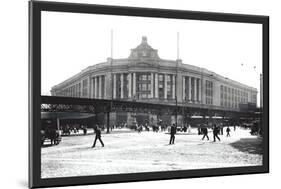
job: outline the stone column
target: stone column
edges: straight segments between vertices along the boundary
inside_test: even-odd
[[[113,74],[113,97],[115,100],[116,96],[116,74]]]
[[[102,97],[102,76],[97,77],[99,78],[99,97],[97,97],[101,99]]]
[[[75,84],[73,85],[73,97],[76,97],[76,85]],[[60,91],[59,91],[59,95],[61,95]],[[238,99],[240,99],[240,97]],[[241,101],[239,100],[239,102]],[[252,102],[252,99],[251,102]],[[251,95],[252,96],[252,95]],[[251,97],[252,98],[252,97]]]
[[[108,98],[107,97],[107,92],[106,94],[107,89],[106,91],[107,88],[106,75],[102,76],[104,77],[104,99]]]
[[[124,77],[123,79],[124,75],[122,72],[120,77],[121,83],[121,99],[125,98],[124,97]]]
[[[183,100],[185,101],[186,94],[185,91],[185,86],[186,88],[185,83],[185,75],[183,78],[183,88],[182,86],[183,94]]]
[[[109,119],[110,126],[111,125],[116,125],[116,123],[117,113],[115,112],[110,112]]]
[[[85,97],[90,98],[91,98],[91,93],[90,95],[91,91],[91,80],[90,76],[87,80],[88,84],[87,89],[87,96]]]
[[[191,95],[192,93],[191,92],[192,88],[191,83],[192,85],[191,81],[192,77],[188,77],[189,81],[189,92],[188,90],[189,94],[189,101],[191,101]]]
[[[127,112],[127,124],[128,126],[132,126],[135,122],[135,113],[131,112]]]
[[[57,129],[60,130],[60,120],[61,119],[57,118]]]
[[[176,90],[175,86],[176,82],[175,80],[176,78],[174,74],[172,77],[172,99],[175,99],[176,95]]]
[[[202,82],[202,88],[201,86],[202,90],[201,92],[202,98],[201,99],[201,103],[206,104],[206,99],[205,101],[206,97],[206,91],[205,90],[206,80],[202,79],[201,84]],[[214,93],[214,87],[213,89],[213,95]],[[220,95],[220,90],[218,92]]]
[[[201,102],[201,91],[202,93],[201,89],[202,91],[201,86],[201,79],[198,79],[198,98],[199,96],[198,101]]]
[[[97,98],[98,94],[97,93],[97,77],[94,77],[95,83],[95,89],[94,94],[94,98]]]
[[[176,122],[175,115],[171,115],[171,123],[169,124],[175,124]]]
[[[158,95],[159,88],[158,85],[158,73],[155,73],[155,98],[159,98]]]
[[[151,75],[151,90],[150,88],[151,92],[151,98],[155,97],[153,96],[154,86],[153,88],[154,80],[154,76],[153,78],[154,74],[152,72]]]
[[[133,73],[133,98],[136,98],[136,73]]]
[[[83,94],[82,91],[83,90],[82,81],[78,83],[78,97],[80,98],[84,97],[81,95]],[[63,95],[65,95],[64,92]]]
[[[131,80],[132,78],[131,77],[131,73],[128,73],[128,98],[130,99],[132,95],[131,94],[132,89],[131,91],[131,84],[132,86],[131,82],[132,84]]]
[[[164,76],[164,99],[167,99],[167,79],[168,75],[166,73]]]
[[[89,98],[94,98],[94,81],[92,77],[90,77],[90,82],[89,83],[90,87],[90,91],[89,96],[90,94]]]
[[[194,78],[194,102],[198,101],[197,100],[197,78]]]

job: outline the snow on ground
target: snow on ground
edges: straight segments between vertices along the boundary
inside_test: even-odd
[[[150,132],[145,132],[139,133],[127,131],[114,131],[109,134],[103,134],[102,139],[106,146],[102,147],[98,140],[95,148],[91,148],[94,138],[94,134],[86,135],[63,137],[61,142],[58,146],[43,147],[41,150],[41,178],[81,176],[128,173],[179,170],[228,167],[247,166],[262,165],[261,143],[261,139],[249,134],[249,130],[237,129],[231,132],[231,137],[226,138],[226,132],[223,136],[219,135],[221,142],[213,142],[213,133],[209,132],[210,140],[201,141],[202,135],[197,135],[195,128],[190,134],[177,133],[174,145],[168,145],[170,135],[163,132],[158,133]]]

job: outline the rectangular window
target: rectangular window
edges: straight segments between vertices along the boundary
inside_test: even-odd
[[[169,75],[165,78],[167,78],[167,82],[171,82],[171,75]]]
[[[137,81],[137,91],[138,95],[137,95],[139,99],[142,99],[149,98],[148,94],[152,93],[151,92],[151,74],[149,73],[137,73],[137,77],[140,79]]]
[[[81,83],[79,83],[78,86],[78,97],[81,97],[82,93],[81,95]]]
[[[85,97],[88,95],[88,79],[84,79],[86,80],[83,80],[82,85],[83,85],[82,90],[82,96]]]
[[[147,98],[147,94],[142,94],[142,98],[144,99]]]
[[[206,100],[206,104],[211,105],[213,104],[213,82],[206,80],[205,86]],[[221,94],[221,98],[222,96],[222,90],[220,91]],[[222,97],[221,99],[221,105],[222,103]],[[222,85],[221,88],[222,89]]]
[[[158,77],[158,93],[159,99],[163,99],[164,97],[164,74],[159,74]]]
[[[171,87],[168,83],[167,87],[167,91],[170,91],[171,89]]]

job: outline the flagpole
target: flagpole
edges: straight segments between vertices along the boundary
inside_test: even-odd
[[[112,74],[113,68],[112,69],[113,64],[112,66],[113,62],[113,31],[111,28],[110,35],[110,67],[111,75],[110,73],[111,79],[111,98],[110,109],[107,113],[107,133],[109,133],[110,122],[109,118],[110,120],[110,112],[112,111],[113,101],[113,72]]]
[[[111,29],[111,40],[110,44],[111,48],[111,59],[113,59],[113,29]]]
[[[177,89],[177,83],[178,73],[178,69],[179,53],[179,32],[177,32],[177,55],[176,66],[176,70],[175,85],[175,92],[176,108],[175,117],[176,127],[176,129],[178,124],[177,120],[177,116],[178,112],[176,111],[178,111],[177,92],[176,93]]]
[[[179,58],[179,32],[177,32],[177,61]]]

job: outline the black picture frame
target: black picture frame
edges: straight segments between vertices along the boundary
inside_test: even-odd
[[[30,1],[29,4],[29,188],[44,187],[48,187],[72,185],[78,185],[127,182],[171,179],[188,178],[246,174],[261,173],[269,173],[269,80],[269,17],[265,16],[219,13],[175,10],[144,8],[83,4],[55,2],[50,2]],[[65,12],[95,14],[120,15],[149,17],[166,18],[201,20],[246,23],[255,23],[262,24],[262,35],[263,87],[263,113],[262,122],[264,134],[263,147],[263,166],[238,167],[213,169],[206,169],[162,172],[135,173],[131,174],[106,175],[54,178],[42,179],[40,175],[41,168],[40,145],[40,106],[44,99],[41,95],[41,11],[52,11]],[[87,100],[81,98],[80,103],[87,103]],[[64,98],[65,102],[71,99]]]

